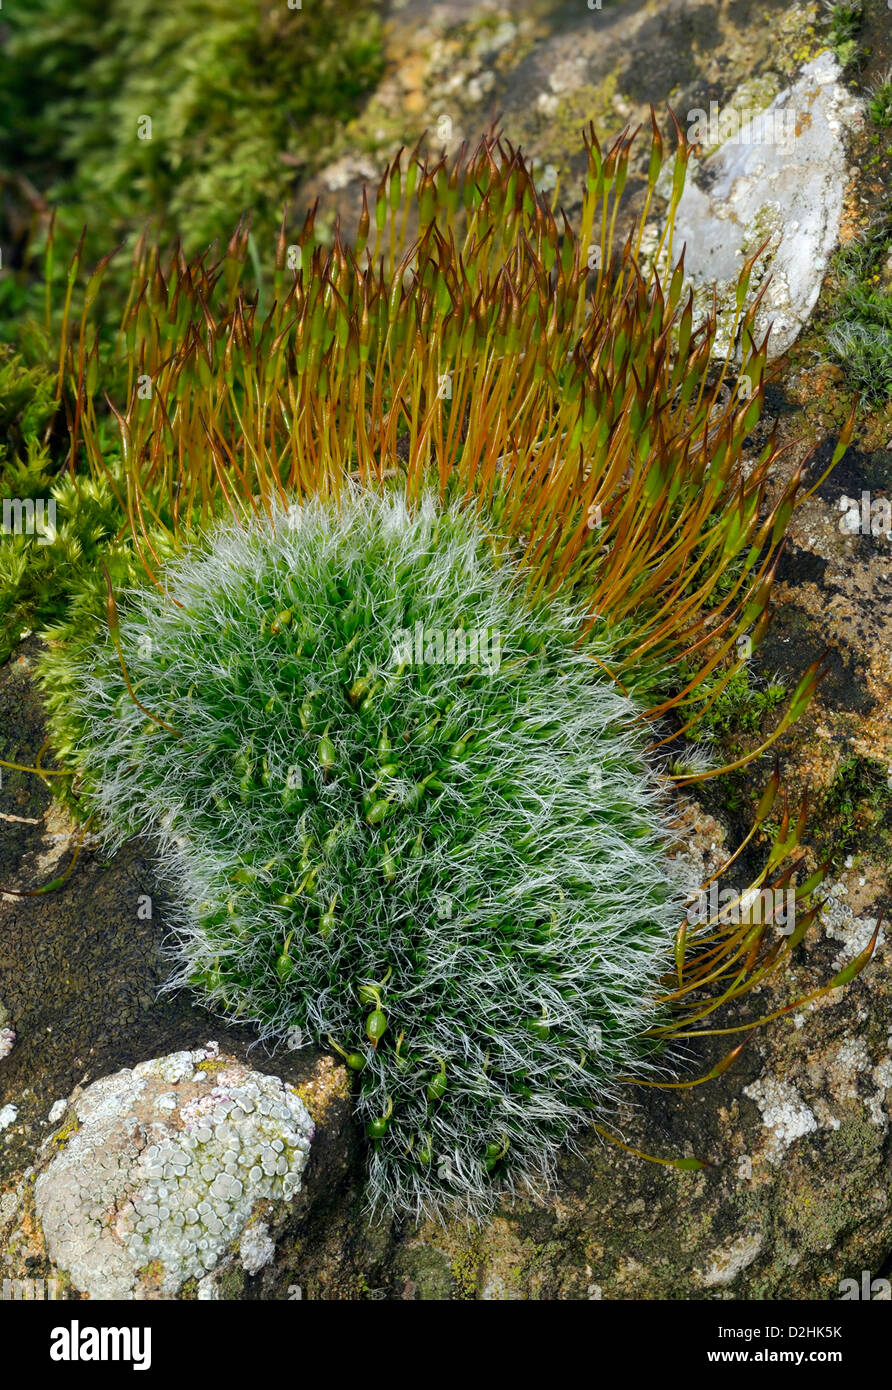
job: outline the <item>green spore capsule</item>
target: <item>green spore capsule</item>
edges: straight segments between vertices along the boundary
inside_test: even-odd
[[[397,865],[387,843],[385,841],[385,851],[381,861],[381,867],[382,873],[386,881],[393,882],[397,875]]]
[[[369,1137],[373,1139],[380,1139],[384,1137],[387,1132],[391,1115],[393,1111],[393,1104],[392,1099],[388,1096],[387,1106],[384,1115],[374,1119],[366,1126],[366,1131]]]
[[[346,1066],[351,1070],[359,1074],[366,1067],[366,1059],[360,1052],[348,1052],[343,1048],[329,1035],[328,1040],[330,1045],[344,1058]]]
[[[432,1162],[433,1152],[430,1140],[428,1136],[424,1135],[419,1137],[421,1141],[414,1151],[416,1160],[425,1166],[429,1166]]]
[[[381,1008],[381,992],[392,975],[392,966],[388,965],[383,977],[378,981],[363,980],[357,987],[357,994],[361,1002],[373,1004],[377,1007]]]
[[[380,1008],[376,1008],[367,1016],[365,1024],[366,1035],[376,1048],[387,1027],[387,1018],[385,1014]]]
[[[440,1065],[440,1070],[430,1081],[427,1086],[426,1092],[429,1101],[439,1101],[444,1096],[448,1084],[444,1060],[437,1058]]]
[[[286,609],[279,612],[270,624],[270,634],[275,635],[280,634],[283,630],[291,625],[293,615],[290,609]]]
[[[328,736],[328,725],[318,744],[317,753],[318,761],[324,773],[330,771],[335,765],[336,757],[336,753],[334,745]]]
[[[281,804],[286,811],[293,809],[303,801],[302,782],[300,767],[292,766],[288,770],[285,782],[280,793]]]
[[[280,981],[285,982],[292,975],[294,968],[294,964],[289,954],[289,950],[294,932],[288,934],[288,936],[285,941],[282,952],[276,960],[276,973]]]
[[[320,920],[320,935],[326,940],[334,930],[336,921],[335,914],[335,908],[337,901],[337,894],[331,901],[328,911],[323,914]]]
[[[509,1141],[506,1137],[501,1143],[493,1142],[487,1143],[484,1160],[484,1165],[487,1172],[491,1173],[506,1154],[509,1146]]]

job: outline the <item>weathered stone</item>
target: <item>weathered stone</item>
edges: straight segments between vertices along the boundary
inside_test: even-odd
[[[252,1275],[273,1256],[274,1247],[264,1224],[250,1225],[258,1208],[288,1200],[298,1190],[314,1130],[312,1120],[294,1088],[275,1077],[253,1072],[233,1058],[220,1056],[215,1043],[205,1048],[151,1060],[92,1083],[70,1099],[73,1121],[66,1141],[49,1145],[51,1158],[35,1180],[34,1202],[50,1261],[67,1275],[74,1287],[93,1298],[174,1297],[185,1282],[219,1266],[238,1237],[244,1266]],[[283,1173],[264,1173],[246,1187],[218,1171],[225,1150],[219,1136],[229,1110],[226,1100],[254,1102],[230,1132],[247,1162],[283,1133]],[[219,1200],[217,1215],[203,1198],[196,1202],[204,1237],[197,1239],[184,1229],[195,1212],[192,1202],[206,1192]],[[198,1142],[178,1177],[170,1170],[183,1153],[180,1139]],[[258,1104],[265,1098],[276,1102],[277,1118],[262,1117]]]
[[[789,348],[815,308],[830,256],[838,241],[844,188],[850,172],[844,137],[860,117],[861,104],[841,82],[839,65],[831,51],[824,51],[805,67],[796,82],[773,99],[765,110],[747,119],[699,166],[693,160],[676,219],[675,248],[686,246],[685,268],[692,283],[704,289],[703,305],[716,284],[725,334],[724,349],[734,316],[734,290],[743,263],[767,240],[768,246],[754,270],[750,291],[758,290],[764,277],[771,276],[755,320],[758,338],[771,327],[770,355],[777,356]],[[704,110],[704,126],[721,121],[721,115]],[[689,137],[696,141],[699,132],[692,127]]]

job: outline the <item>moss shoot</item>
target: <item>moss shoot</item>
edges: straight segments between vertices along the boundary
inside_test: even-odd
[[[580,614],[558,603],[530,604],[519,596],[519,568],[481,523],[461,508],[353,492],[336,505],[318,500],[247,528],[219,527],[167,571],[163,588],[134,592],[122,606],[122,650],[139,705],[128,695],[114,645],[98,643],[80,676],[75,703],[56,715],[57,736],[74,742],[84,782],[113,839],[152,831],[180,893],[175,984],[189,984],[216,1011],[257,1026],[265,1036],[334,1045],[357,1075],[356,1109],[370,1140],[370,1192],[374,1204],[397,1211],[484,1213],[501,1191],[547,1180],[558,1147],[588,1118],[610,1112],[620,1074],[654,1071],[655,986],[670,964],[682,897],[667,868],[667,838],[658,783],[645,760],[635,705],[604,674],[610,647],[601,627],[579,646]]]

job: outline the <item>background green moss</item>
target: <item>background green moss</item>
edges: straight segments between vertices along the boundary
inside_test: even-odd
[[[307,173],[382,70],[378,7],[341,0],[315,0],[302,9],[289,9],[283,0],[189,0],[159,5],[156,0],[87,0],[74,7],[66,0],[31,0],[9,11],[10,34],[0,58],[0,166],[23,174],[58,207],[61,220],[76,231],[85,223],[103,255],[112,239],[155,215],[190,248],[198,250],[218,236],[228,237],[239,214],[253,207],[259,229],[271,234],[298,176]],[[140,121],[151,117],[151,139],[140,138]]]

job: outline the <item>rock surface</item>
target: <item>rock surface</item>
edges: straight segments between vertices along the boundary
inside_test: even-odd
[[[816,305],[831,253],[838,243],[845,185],[850,175],[844,138],[860,117],[861,104],[840,81],[840,65],[827,49],[804,68],[797,80],[760,112],[738,123],[734,105],[696,115],[687,138],[709,138],[711,126],[721,127],[724,116],[733,132],[700,166],[692,162],[676,220],[676,248],[686,245],[685,266],[693,285],[711,290],[715,282],[727,330],[733,317],[734,291],[742,264],[765,242],[769,243],[750,284],[753,293],[766,275],[771,276],[755,322],[759,339],[770,326],[769,356],[787,352]]]
[[[215,1042],[204,1049],[174,1053],[97,1080],[72,1097],[67,1121],[46,1143],[53,1156],[34,1184],[34,1204],[50,1260],[77,1290],[97,1299],[176,1295],[184,1283],[215,1270],[237,1244],[244,1269],[254,1275],[275,1253],[260,1217],[278,1202],[288,1202],[299,1190],[315,1127],[295,1089],[220,1054]]]
[[[12,1049],[15,1041],[15,1031],[10,1025],[10,1019],[8,1011],[0,1000],[0,1060],[7,1056]]]
[[[63,890],[43,898],[0,898],[0,992],[17,1035],[0,1073],[0,1277],[53,1274],[35,1206],[35,1179],[53,1159],[45,1138],[67,1113],[72,1090],[169,1052],[199,1049],[212,1030],[226,1056],[295,1085],[317,1128],[299,1195],[245,1226],[214,1272],[185,1282],[175,1297],[261,1299],[836,1299],[843,1279],[888,1273],[892,1246],[892,946],[884,933],[869,968],[852,985],[763,1028],[719,1080],[686,1090],[633,1092],[614,1129],[632,1146],[666,1158],[696,1154],[714,1165],[695,1174],[648,1164],[592,1135],[563,1159],[553,1193],[505,1207],[483,1230],[368,1222],[364,1193],[364,1142],[350,1118],[348,1075],[332,1058],[304,1049],[259,1062],[250,1032],[213,1023],[184,996],[158,995],[164,976],[165,897],[138,843],[106,863],[90,844]],[[634,0],[591,11],[577,3],[512,6],[455,0],[434,7],[413,0],[390,15],[390,71],[315,188],[299,190],[300,207],[313,192],[355,225],[361,179],[426,127],[451,150],[500,112],[507,135],[534,155],[550,183],[558,172],[571,217],[579,179],[579,132],[591,117],[605,137],[648,118],[647,103],[669,101],[682,119],[712,102],[762,111],[817,56],[824,40],[818,5],[777,0],[708,5],[682,0]],[[840,526],[841,500],[892,491],[892,423],[887,412],[867,419],[860,441],[795,514],[776,582],[776,621],[751,665],[759,677],[794,684],[806,665],[829,647],[829,673],[805,718],[782,743],[782,765],[792,798],[808,782],[818,800],[852,756],[892,764],[892,556],[887,538]],[[727,1010],[722,1027],[767,1014],[824,983],[865,945],[889,899],[890,821],[881,804],[854,825],[813,817],[821,855],[837,850],[834,836],[850,836],[824,921],[809,931],[788,984],[767,986],[738,1014]],[[779,483],[824,439],[809,468],[809,486],[821,477],[848,406],[819,328],[823,300],[796,342],[750,446],[763,447],[772,416],[780,416]],[[53,811],[41,783],[4,770],[0,812],[0,882],[26,888],[55,877],[68,861],[71,828]],[[707,874],[746,829],[738,803],[749,804],[763,767],[728,787],[708,782],[679,832]],[[0,755],[31,764],[45,736],[30,673],[33,642],[0,671]],[[858,133],[861,167],[844,196],[839,236],[851,236],[882,209],[883,188],[866,141]],[[866,6],[871,65],[863,80],[875,80],[892,58],[886,20]],[[743,1034],[693,1041],[686,1077],[703,1076]]]

